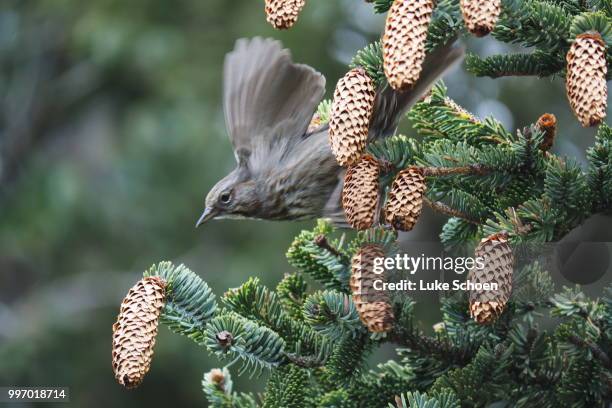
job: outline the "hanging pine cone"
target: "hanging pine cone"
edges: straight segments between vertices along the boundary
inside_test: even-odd
[[[433,0],[398,0],[393,2],[387,16],[384,35],[382,40],[383,52],[383,61],[384,71],[388,82],[394,90],[403,91],[410,89],[419,78],[424,60],[426,55],[425,46],[429,24],[434,7]]]
[[[426,189],[425,178],[421,170],[416,167],[410,167],[401,171],[396,177],[387,198],[384,211],[386,223],[391,225],[395,230],[408,231],[412,230],[421,214],[424,194]]]
[[[362,154],[366,146],[370,121],[372,115],[375,96],[375,86],[373,81],[367,74],[363,68],[355,68],[350,71],[342,78],[337,83],[330,112],[329,129],[329,137],[331,149],[338,163],[343,166],[347,166],[355,162]]]
[[[606,77],[607,73],[606,50],[606,45],[599,33],[586,33],[578,36],[575,40],[567,54],[566,92],[571,106],[574,113],[584,127],[595,126],[602,122],[606,116],[607,100],[607,88]]]
[[[384,281],[384,275],[378,275],[373,272],[375,258],[385,258],[385,251],[380,246],[373,244],[369,244],[361,247],[357,253],[352,257],[352,272],[350,280],[350,286],[352,293],[353,300],[361,320],[367,327],[370,332],[379,333],[388,331],[393,327],[394,317],[388,294],[383,291],[378,291],[373,288],[374,281],[379,279]]]
[[[344,181],[342,196],[342,203],[347,220],[352,227],[356,229],[361,230],[371,227],[375,219],[379,196],[379,176],[380,170],[378,162],[371,155],[365,155],[356,163],[352,165],[347,169]]]
[[[463,16],[464,22],[468,30],[477,37],[482,37],[487,35],[494,29],[501,11],[501,0],[461,0],[460,4]]]
[[[547,113],[541,115],[537,122],[537,127],[542,131],[544,135],[543,140],[539,147],[543,151],[548,151],[553,146],[556,135],[557,124],[557,120],[555,115]]]
[[[114,373],[118,382],[127,388],[136,388],[143,380],[145,375],[149,370],[157,335],[159,319],[165,300],[165,290],[166,284],[164,280],[158,277],[145,277],[130,289],[122,303],[117,320],[113,327],[112,360]]]
[[[267,16],[267,20],[275,29],[289,29],[294,25],[298,18],[298,16],[305,4],[305,0],[265,0],[265,11]]]
[[[473,283],[497,283],[497,290],[470,290],[470,314],[475,321],[481,324],[493,323],[503,311],[511,294],[512,288],[513,268],[514,260],[512,249],[508,243],[508,236],[504,233],[497,233],[484,238],[477,247],[475,251],[475,258],[482,258],[484,269],[479,269],[475,267],[471,269],[467,279]]]

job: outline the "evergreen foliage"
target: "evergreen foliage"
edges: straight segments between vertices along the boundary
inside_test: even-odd
[[[515,289],[509,306],[496,323],[484,327],[469,318],[466,294],[455,293],[442,300],[443,319],[433,336],[425,334],[415,321],[415,303],[409,296],[395,300],[396,325],[386,336],[369,334],[358,317],[350,295],[331,289],[304,294],[305,283],[300,274],[288,275],[278,287],[286,293],[296,293],[303,310],[298,316],[289,314],[296,304],[282,302],[279,294],[264,287],[254,278],[225,294],[223,301],[229,310],[215,310],[216,317],[208,321],[202,334],[190,338],[232,363],[242,361],[240,372],[258,373],[263,368],[271,371],[262,407],[388,407],[480,407],[495,402],[524,407],[539,405],[546,407],[568,406],[596,407],[611,399],[608,384],[612,376],[612,364],[609,354],[612,343],[612,286],[602,300],[590,300],[577,288],[568,288],[556,295],[549,273],[538,263],[526,263],[515,275]],[[214,407],[259,407],[253,396],[232,392],[229,372],[225,367],[223,387],[212,381],[210,373],[205,376],[203,388],[210,405]],[[333,257],[342,263],[351,247],[364,242],[374,242],[385,246],[387,233],[372,230],[355,236],[350,242],[338,246]],[[376,347],[389,342],[397,345],[398,358],[381,365],[375,370],[367,370],[366,358]],[[560,321],[552,331],[541,329],[537,320],[543,312]],[[316,227],[300,236],[317,237],[322,230],[333,236],[333,227],[321,220]],[[318,353],[307,345],[313,338],[329,347]],[[168,263],[162,263],[155,269],[176,270]],[[320,274],[319,284],[326,284],[328,274]]]
[[[514,275],[514,292],[503,314],[491,325],[479,325],[470,318],[466,293],[451,293],[441,301],[442,320],[430,336],[415,322],[415,302],[407,297],[393,299],[395,323],[390,333],[371,335],[360,320],[350,294],[351,257],[363,243],[377,243],[390,255],[395,251],[396,232],[379,227],[340,238],[329,222],[320,219],[313,229],[301,232],[287,250],[287,260],[297,271],[288,275],[271,291],[254,278],[226,293],[220,310],[208,286],[187,269],[162,262],[145,274],[162,276],[168,281],[169,295],[161,320],[173,330],[186,335],[224,360],[243,363],[239,372],[270,370],[262,407],[374,407],[449,408],[495,406],[536,407],[604,407],[612,401],[612,286],[603,299],[589,299],[576,287],[558,293],[544,264],[520,260]],[[410,166],[419,166],[427,180],[426,202],[449,217],[439,237],[449,251],[460,251],[490,234],[506,231],[512,244],[538,244],[558,240],[593,214],[610,213],[612,196],[612,130],[605,124],[600,125],[594,145],[587,151],[587,166],[551,153],[545,145],[544,131],[535,124],[516,130],[507,129],[495,118],[478,118],[449,99],[443,84],[439,84],[408,113],[415,130],[414,137],[399,135],[369,144],[368,150],[382,165],[381,187],[387,190],[396,173]],[[502,13],[492,34],[497,40],[530,48],[529,53],[481,57],[469,55],[467,67],[478,76],[533,75],[543,77],[564,74],[565,55],[576,35],[596,30],[608,44],[612,38],[612,6],[608,0],[576,1],[502,0]],[[465,32],[458,0],[439,0],[428,32],[428,52]],[[252,396],[233,393],[229,371],[224,367],[222,384],[207,374],[202,384],[209,404],[214,407],[260,407]],[[373,43],[358,53],[351,64],[364,68],[380,87],[386,87],[380,43]],[[396,345],[398,357],[371,370],[367,365],[367,356],[386,342]],[[394,0],[374,0],[374,11],[385,13]],[[324,123],[328,119],[329,102],[322,103],[317,113]]]

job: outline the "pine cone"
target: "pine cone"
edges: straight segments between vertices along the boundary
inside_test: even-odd
[[[361,247],[357,253],[352,257],[352,272],[350,280],[350,286],[354,303],[362,321],[367,327],[370,332],[378,333],[390,331],[393,326],[394,317],[388,294],[383,291],[378,291],[373,288],[374,281],[379,279],[384,281],[384,275],[376,275],[373,270],[375,258],[385,258],[384,250],[379,246],[374,244],[369,244]]]
[[[475,321],[480,324],[489,324],[494,322],[503,312],[505,306],[499,303],[494,301],[483,302],[475,301],[471,301],[470,304],[470,314]]]
[[[557,120],[555,115],[547,113],[541,115],[537,122],[537,127],[544,133],[544,137],[542,142],[539,146],[542,151],[548,151],[553,146],[556,135],[557,124]]]
[[[607,100],[607,87],[606,78],[607,72],[606,45],[599,33],[586,33],[578,36],[568,51],[567,56],[566,92],[571,106],[574,113],[584,127],[595,126],[602,122],[606,116]]]
[[[419,78],[426,54],[425,47],[428,29],[434,6],[433,0],[395,0],[388,13],[382,42],[383,50],[383,61],[384,71],[388,82],[394,90],[403,91],[410,89]]]
[[[475,250],[475,258],[482,258],[484,265],[483,270],[476,267],[471,269],[467,279],[473,283],[498,283],[498,290],[470,290],[470,313],[476,322],[484,324],[493,322],[503,311],[511,294],[512,288],[513,268],[514,260],[512,249],[508,243],[507,233],[500,233],[491,235],[483,239]]]
[[[375,219],[379,196],[379,177],[380,169],[377,161],[371,156],[365,155],[356,163],[352,165],[347,169],[344,181],[342,196],[342,203],[347,220],[352,227],[356,229],[361,230],[371,227]]]
[[[267,16],[267,20],[275,29],[289,29],[294,25],[298,18],[298,16],[305,4],[305,0],[265,0],[265,11]]]
[[[461,0],[460,4],[463,16],[464,22],[468,30],[477,37],[482,37],[487,35],[494,29],[501,11],[501,0]]]
[[[373,81],[367,74],[363,68],[355,68],[350,71],[342,78],[337,83],[330,112],[329,129],[329,138],[332,151],[340,165],[347,166],[357,161],[365,149],[367,140],[370,121],[372,115],[375,96],[375,86]]]
[[[385,221],[396,229],[403,231],[408,231],[412,230],[421,214],[424,194],[426,189],[425,179],[421,170],[416,167],[410,167],[401,171],[396,177],[389,192],[384,210],[385,216]]]
[[[143,381],[144,377],[149,370],[157,335],[159,319],[165,300],[165,290],[166,284],[164,280],[158,277],[145,277],[130,289],[122,303],[117,320],[113,327],[113,337],[112,352],[113,368],[117,381],[127,388],[135,388]]]

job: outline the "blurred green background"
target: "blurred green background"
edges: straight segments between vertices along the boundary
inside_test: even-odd
[[[220,364],[188,340],[161,330],[151,371],[140,389],[128,392],[114,382],[110,360],[111,328],[121,299],[147,266],[164,259],[185,263],[207,281],[218,294],[243,282],[248,276],[259,276],[267,285],[274,285],[289,268],[283,255],[294,235],[312,223],[278,223],[246,221],[216,221],[198,230],[193,229],[208,189],[234,166],[233,154],[225,132],[220,100],[223,57],[238,37],[269,36],[281,39],[297,61],[310,64],[326,75],[328,97],[355,51],[380,36],[384,17],[374,15],[370,6],[361,0],[310,0],[292,31],[276,32],[264,21],[263,0],[87,0],[3,0],[0,4],[0,385],[58,385],[71,387],[72,407],[206,406],[199,384],[203,373]],[[584,149],[593,142],[593,131],[580,129],[569,110],[561,80],[522,78],[494,80],[473,78],[457,68],[446,79],[450,95],[479,116],[494,115],[510,128],[528,125],[545,111],[557,114],[562,135],[553,149],[584,160]],[[402,239],[435,240],[442,220],[428,213],[415,231]],[[470,41],[468,48],[484,56],[506,48],[492,39]],[[260,390],[260,379],[235,378],[240,390]],[[437,307],[422,307],[422,319],[427,327],[438,318]]]

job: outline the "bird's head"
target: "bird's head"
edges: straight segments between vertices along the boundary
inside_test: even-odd
[[[235,171],[219,181],[210,191],[207,195],[205,201],[205,207],[204,211],[196,223],[196,227],[198,227],[207,221],[214,219],[231,218],[254,218],[259,205],[257,190],[257,184],[252,180],[241,175],[239,171]]]

